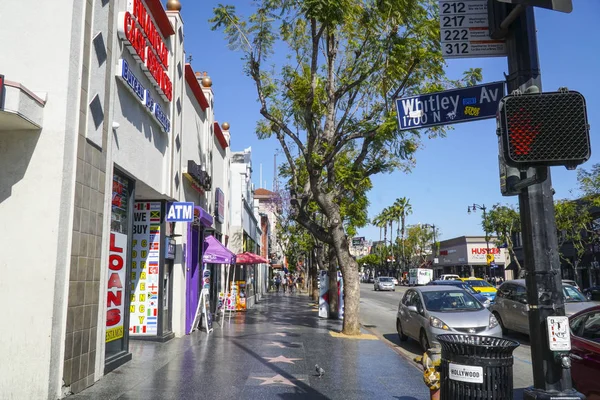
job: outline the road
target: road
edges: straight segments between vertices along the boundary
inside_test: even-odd
[[[363,326],[384,340],[398,352],[412,360],[415,356],[423,354],[417,341],[410,340],[400,343],[396,330],[395,324],[398,305],[408,287],[398,285],[395,292],[373,291],[373,284],[361,283],[361,322]],[[533,384],[529,340],[528,336],[515,333],[512,333],[505,338],[517,341],[521,344],[514,352],[513,384],[515,389],[527,388]]]

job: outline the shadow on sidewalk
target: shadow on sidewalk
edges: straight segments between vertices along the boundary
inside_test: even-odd
[[[278,374],[291,381],[297,386],[295,389],[297,393],[285,393],[279,394],[279,397],[293,399],[303,398],[310,399],[330,399],[322,394],[321,393],[302,381],[297,380],[294,376],[282,369],[266,361],[256,353],[234,339],[233,343],[247,353]]]

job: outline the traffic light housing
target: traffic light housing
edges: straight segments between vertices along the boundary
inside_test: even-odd
[[[528,167],[543,166],[557,166],[562,165],[572,169],[588,160],[591,153],[589,130],[585,99],[578,91],[561,91],[555,92],[507,95],[500,101],[498,117],[498,130],[503,157],[507,165],[523,169]]]

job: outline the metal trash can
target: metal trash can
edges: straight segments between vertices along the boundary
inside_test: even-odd
[[[442,349],[440,371],[441,388],[440,395],[441,400],[513,399],[513,359],[512,352],[519,346],[518,342],[501,338],[471,335],[445,334],[437,337]]]

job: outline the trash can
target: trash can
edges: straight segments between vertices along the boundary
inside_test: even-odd
[[[471,335],[445,334],[437,337],[442,349],[440,371],[441,388],[440,392],[441,400],[450,400],[459,399],[464,400],[487,399],[513,399],[513,359],[512,352],[519,346],[518,342],[501,338]]]

